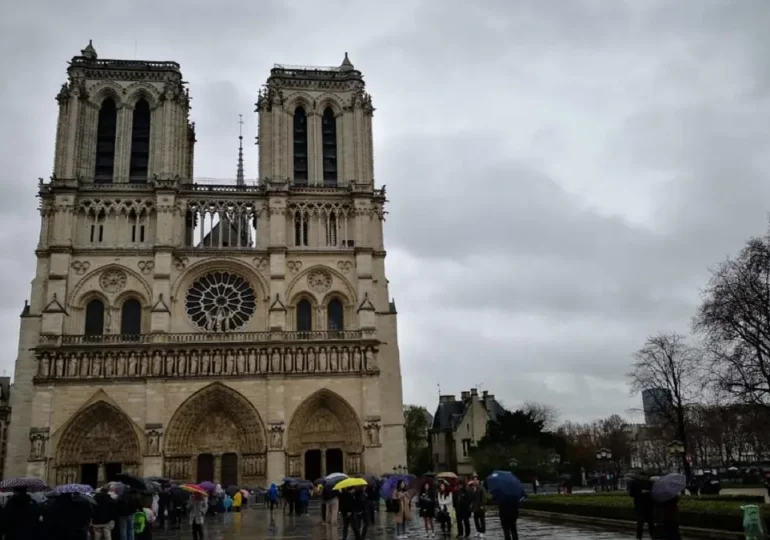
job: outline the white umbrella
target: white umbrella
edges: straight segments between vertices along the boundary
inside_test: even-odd
[[[349,477],[348,476],[342,473],[337,472],[329,474],[325,478],[325,480],[328,481],[336,479],[346,479]]]

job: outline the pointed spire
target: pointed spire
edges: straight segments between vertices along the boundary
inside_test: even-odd
[[[98,56],[96,51],[92,43],[92,40],[89,40],[89,44],[85,48],[81,50],[81,56],[82,56],[90,60],[96,60]]]
[[[240,186],[245,185],[244,169],[243,154],[243,124],[242,115],[239,115],[239,146],[236,181],[236,184]]]
[[[348,54],[346,51],[345,54],[344,58],[340,67],[342,71],[350,71],[354,70],[354,67],[352,63],[349,59]]]

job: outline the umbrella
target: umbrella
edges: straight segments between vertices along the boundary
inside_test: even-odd
[[[383,499],[387,500],[391,499],[393,493],[397,487],[399,482],[403,481],[408,487],[410,484],[410,478],[406,476],[397,476],[389,476],[382,485],[380,492]]]
[[[330,500],[334,498],[338,495],[334,489],[336,485],[345,479],[340,478],[338,479],[327,480],[323,487],[322,496],[325,501]]]
[[[327,481],[339,478],[344,479],[348,478],[348,476],[344,474],[339,472],[328,474],[325,478]]]
[[[127,473],[120,473],[115,476],[116,480],[126,485],[131,488],[135,489],[139,491],[147,491],[148,489],[147,483],[141,478],[135,475]]]
[[[322,477],[320,477],[313,482],[313,483],[315,486],[319,486],[325,484],[326,482],[326,478]]]
[[[375,476],[368,474],[357,474],[353,477],[363,479],[370,485],[374,486],[378,484],[378,480]]]
[[[248,490],[244,489],[241,489],[240,492],[242,496],[243,497],[248,499],[251,495],[251,494]]]
[[[452,472],[441,472],[436,475],[436,478],[452,479],[454,480],[458,479],[458,475]]]
[[[145,480],[145,482],[147,486],[147,491],[154,494],[155,493],[159,493],[163,491],[161,484],[155,481],[149,480]]]
[[[659,503],[663,503],[675,498],[686,488],[686,477],[681,474],[672,473],[664,476],[653,483],[652,490],[652,497],[655,502]]]
[[[293,477],[285,477],[282,479],[282,483],[287,484],[296,484],[300,479]]]
[[[55,486],[54,491],[58,493],[90,493],[94,491],[93,486],[82,484],[67,484],[63,485]]]
[[[520,480],[514,474],[509,471],[494,471],[486,480],[487,488],[490,494],[499,502],[511,500],[519,501],[524,495],[524,491]]]
[[[20,477],[2,481],[0,484],[0,490],[26,489],[29,492],[43,492],[48,490],[47,484],[41,479],[33,477]]]
[[[203,481],[198,484],[199,487],[207,492],[213,492],[215,491],[217,486],[212,482],[210,481]]]
[[[191,493],[204,495],[208,495],[207,491],[199,485],[193,484],[183,484],[180,488],[185,491]]]
[[[346,489],[357,487],[367,486],[368,482],[364,479],[360,478],[347,478],[340,481],[332,488],[336,491],[340,491]]]
[[[234,485],[231,485],[226,488],[226,493],[232,497],[233,495],[239,491],[239,489],[238,487]]]

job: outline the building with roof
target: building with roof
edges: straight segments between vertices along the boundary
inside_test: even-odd
[[[452,471],[461,476],[469,476],[474,472],[470,457],[470,450],[486,433],[488,422],[497,418],[504,410],[493,394],[484,391],[479,395],[477,388],[462,392],[459,400],[453,395],[440,395],[429,436],[429,443],[435,472]]]
[[[196,184],[193,173],[195,137],[189,89],[177,62],[101,58],[91,43],[69,62],[67,79],[59,91],[53,174],[49,181],[39,180],[41,227],[38,245],[28,247],[38,258],[28,306],[22,314],[5,472],[9,476],[37,475],[52,484],[78,483],[100,485],[123,472],[257,487],[291,475],[313,479],[332,472],[381,474],[406,461],[402,392],[395,305],[389,297],[383,238],[385,188],[375,187],[372,139],[373,105],[362,74],[347,57],[333,67],[275,65],[261,90],[254,89],[257,106],[259,173],[256,185],[244,181],[242,131],[235,178],[220,185]]]

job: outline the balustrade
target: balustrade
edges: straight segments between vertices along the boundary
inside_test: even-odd
[[[66,380],[175,378],[265,376],[276,375],[349,374],[379,374],[377,363],[378,350],[374,345],[350,346],[332,346],[311,347],[297,346],[279,347],[275,346],[223,349],[219,348],[190,349],[120,350],[87,349],[78,351],[69,351],[65,349],[37,349],[38,368],[36,382],[45,382]]]

